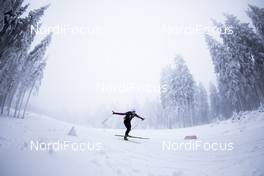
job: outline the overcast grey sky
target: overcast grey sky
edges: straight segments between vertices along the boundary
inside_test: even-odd
[[[159,93],[140,91],[148,86],[158,87],[161,69],[172,61],[175,55],[179,54],[183,56],[196,81],[201,81],[206,87],[210,81],[215,82],[214,72],[209,53],[203,37],[203,32],[195,32],[191,34],[182,32],[178,33],[173,30],[183,28],[188,29],[197,25],[204,27],[212,26],[211,19],[223,20],[223,13],[230,13],[236,15],[241,21],[250,22],[245,12],[248,3],[263,7],[263,0],[220,0],[216,1],[208,0],[98,0],[77,0],[73,1],[65,0],[39,0],[37,1],[29,1],[31,9],[47,4],[51,5],[42,19],[44,30],[51,26],[58,26],[62,28],[66,25],[70,29],[88,29],[84,33],[68,31],[53,35],[53,40],[48,51],[48,63],[39,94],[32,99],[31,104],[40,109],[67,113],[84,112],[103,104],[119,104],[129,105],[133,102],[142,102],[146,99],[157,97]],[[141,89],[132,89],[126,92],[116,93],[103,93],[99,91],[97,86],[103,83],[112,87],[114,83],[118,87],[130,84],[139,86]],[[37,35],[38,40],[45,35]]]

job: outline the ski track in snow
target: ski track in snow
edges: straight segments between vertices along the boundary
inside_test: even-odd
[[[123,134],[125,130],[104,129],[88,128],[56,120],[48,117],[32,114],[24,120],[0,117],[0,176],[28,176],[43,175],[56,176],[60,175],[67,176],[83,175],[104,176],[142,176],[224,176],[264,176],[264,170],[263,166],[264,160],[264,113],[255,111],[246,114],[246,118],[239,121],[232,122],[231,120],[200,126],[182,129],[164,130],[133,130],[130,135],[146,137],[151,139],[142,139],[130,138],[131,141],[125,141],[120,137],[114,135],[117,134]],[[183,142],[189,142],[182,138],[187,135],[197,135],[199,140],[207,142],[234,142],[234,150],[227,152],[219,151],[217,152],[200,150],[195,152],[189,151],[166,151],[162,150],[162,141]],[[65,141],[97,143],[102,143],[102,150],[98,151],[94,151],[76,152],[67,150],[63,151],[30,151],[30,140],[44,142]],[[70,136],[67,135],[72,126],[75,126],[78,137]]]

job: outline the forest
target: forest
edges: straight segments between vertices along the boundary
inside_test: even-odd
[[[32,44],[36,35],[36,31],[32,30],[32,27],[37,28],[41,26],[40,20],[48,6],[45,6],[35,10],[30,11],[27,16],[22,16],[30,5],[23,5],[23,0],[11,1],[13,0],[1,1],[0,20],[0,111],[1,115],[12,116],[18,118],[24,118],[30,98],[32,93],[36,93],[41,83],[41,82],[46,64],[45,52],[51,40],[51,34],[47,35],[40,43],[33,47]]]
[[[235,15],[225,14],[225,20],[223,23],[213,20],[213,24],[219,32],[219,36],[215,37],[205,33],[205,40],[208,46],[217,79],[216,84],[210,83],[209,91],[207,91],[202,84],[195,81],[183,59],[180,55],[175,57],[175,62],[164,69],[162,73],[160,82],[161,88],[160,96],[164,115],[162,121],[160,118],[160,123],[164,122],[166,126],[170,128],[175,127],[182,127],[191,126],[208,123],[218,120],[223,120],[239,115],[240,112],[256,110],[263,107],[264,95],[264,9],[256,6],[249,5],[248,9],[246,13],[251,20],[252,26],[248,23],[241,22]]]
[[[250,4],[246,13],[251,20],[251,23],[246,23],[239,20],[236,16],[229,14],[224,15],[225,19],[223,23],[216,20],[212,20],[213,24],[218,31],[218,35],[214,36],[208,34],[204,34],[204,38],[210,53],[216,76],[216,83],[210,83],[210,87],[206,88],[202,83],[196,81],[185,62],[184,58],[180,55],[175,56],[174,62],[163,69],[160,78],[160,98],[159,102],[150,102],[142,108],[150,118],[145,124],[145,126],[153,127],[172,128],[192,126],[209,123],[230,118],[244,111],[251,111],[263,107],[264,93],[264,9]],[[46,65],[47,58],[45,53],[51,41],[52,34],[49,34],[40,41],[37,45],[33,46],[33,42],[36,35],[36,31],[31,28],[38,29],[41,27],[41,18],[46,10],[50,6],[45,6],[38,9],[29,11],[28,15],[24,15],[29,6],[29,4],[23,5],[23,0],[12,1],[12,0],[2,2],[0,17],[0,114],[20,118],[24,118],[31,95],[38,92]]]

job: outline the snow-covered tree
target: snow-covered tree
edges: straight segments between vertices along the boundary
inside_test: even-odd
[[[14,110],[14,116],[18,117],[26,93],[31,92],[32,84],[29,80],[40,80],[45,64],[44,55],[46,48],[50,41],[51,37],[50,35],[42,41],[32,52],[29,51],[32,45],[36,32],[31,30],[32,26],[36,28],[40,27],[40,20],[48,6],[45,6],[36,10],[30,11],[28,15],[24,17],[21,16],[29,6],[27,5],[23,6],[23,0],[9,0],[2,4],[4,4],[0,9],[0,23],[1,21],[0,32],[0,98],[1,112],[3,115],[5,108],[9,116],[12,107]],[[38,86],[34,83],[34,87]]]
[[[208,35],[204,35],[211,55],[218,81],[218,89],[221,96],[221,112],[226,115],[225,113],[227,109],[231,109],[231,111],[239,111],[252,110],[258,108],[263,101],[264,95],[263,89],[264,67],[264,48],[263,41],[260,36],[262,31],[261,25],[263,21],[263,15],[262,10],[254,6],[250,6],[248,13],[252,20],[259,34],[255,33],[253,28],[250,27],[248,23],[242,23],[234,15],[225,15],[226,18],[223,24],[215,21],[214,22],[215,26],[223,30],[227,28],[232,29],[232,33],[221,33],[219,42]],[[233,106],[227,106],[229,101]],[[216,115],[215,111],[212,112]],[[213,99],[211,103],[214,103]],[[213,108],[216,105],[212,105]]]
[[[167,122],[169,127],[179,126],[182,127],[193,125],[193,114],[194,92],[194,87],[195,83],[193,78],[186,64],[181,56],[176,56],[173,64],[165,68],[162,73],[161,78],[161,103],[167,114]]]
[[[249,5],[249,8],[247,12],[248,16],[250,17],[255,28],[257,32],[262,38],[264,41],[264,8],[260,8],[256,6],[252,5]]]
[[[248,45],[251,49],[252,54],[254,63],[254,67],[255,77],[257,84],[256,88],[260,97],[260,100],[263,105],[264,101],[264,8],[259,8],[255,6],[249,5],[249,9],[247,12],[248,16],[250,17],[255,28],[257,32],[256,34],[251,31],[252,36],[251,37],[252,39]]]
[[[198,83],[200,84],[196,87],[195,102],[195,121],[196,123],[194,124],[201,124],[208,123],[209,121],[209,110],[208,97],[207,92],[202,83]]]
[[[227,26],[232,27],[233,35],[228,35],[222,34],[221,37],[223,40],[224,44],[228,49],[232,56],[232,60],[236,60],[239,65],[241,88],[241,94],[244,95],[244,99],[241,100],[242,108],[244,110],[250,110],[254,109],[258,107],[261,101],[260,97],[264,97],[262,95],[264,92],[261,92],[260,83],[256,80],[257,76],[255,71],[255,62],[258,57],[259,60],[261,56],[260,53],[264,51],[264,48],[260,49],[261,43],[258,37],[251,27],[250,28],[248,23],[241,23],[237,18],[232,15],[226,15],[226,19],[225,24]]]
[[[219,92],[215,85],[212,83],[210,83],[209,91],[210,105],[210,117],[211,119],[209,120],[212,120],[220,117],[220,115],[221,109],[220,111],[221,104],[221,100]]]
[[[231,58],[230,54],[227,49],[223,44],[209,36],[210,35],[205,35],[206,40],[211,56],[214,65],[214,69],[219,83],[219,89],[220,93],[224,96],[224,98],[230,99],[230,103],[231,101],[234,106],[240,107],[239,104],[239,92],[240,88],[239,73],[239,66],[237,62],[236,61],[232,61]]]

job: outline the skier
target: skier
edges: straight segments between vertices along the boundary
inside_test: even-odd
[[[130,130],[131,132],[131,120],[135,117],[140,118],[138,119],[144,120],[144,118],[143,118],[138,115],[137,115],[135,110],[130,110],[132,111],[129,111],[125,113],[119,113],[112,111],[113,115],[125,115],[124,120],[124,124],[126,128],[125,137],[124,135],[124,140],[128,140],[127,138],[129,135]]]

